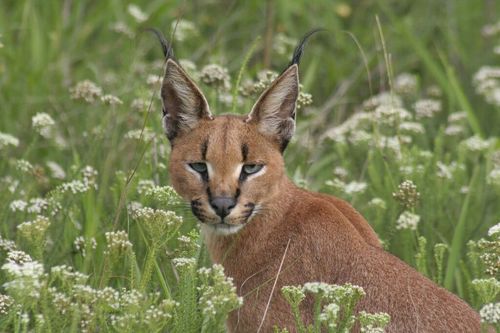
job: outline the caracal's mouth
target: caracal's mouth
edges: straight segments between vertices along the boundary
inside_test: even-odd
[[[222,219],[222,218],[216,215],[208,214],[199,200],[194,200],[191,204],[192,211],[199,221],[203,230],[220,235],[230,235],[239,232],[244,226],[250,222],[257,212],[256,205],[252,203],[248,203],[244,205],[244,209],[240,212],[239,216],[233,216],[229,215]]]
[[[202,223],[202,228],[206,230],[210,231],[218,235],[222,235],[224,236],[238,233],[246,224],[247,223],[243,224],[233,225],[222,222],[223,223],[210,224]]]

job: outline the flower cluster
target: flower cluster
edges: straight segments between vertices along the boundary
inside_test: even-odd
[[[418,80],[416,75],[408,73],[400,73],[394,80],[394,89],[397,94],[406,95],[412,95],[416,93],[418,89]]]
[[[476,279],[472,281],[472,285],[474,289],[481,299],[482,303],[488,303],[496,299],[496,295],[500,293],[500,283],[497,279],[492,277],[487,279]]]
[[[82,100],[88,103],[93,103],[102,97],[102,89],[93,82],[89,80],[85,80],[77,83],[74,87],[70,88],[71,98],[77,100]]]
[[[107,244],[107,251],[112,254],[118,254],[125,253],[132,249],[132,244],[129,240],[127,232],[122,230],[123,231],[117,231],[105,232],[105,236]]]
[[[48,218],[44,216],[38,215],[35,220],[31,221],[24,222],[18,225],[17,228],[19,232],[24,238],[34,242],[38,243],[44,240],[46,231],[50,225],[50,222]]]
[[[80,170],[80,175],[79,179],[77,179],[67,182],[63,183],[56,188],[62,193],[70,192],[73,194],[84,193],[92,189],[97,189],[98,185],[97,184],[97,178],[98,172],[92,166],[86,166]]]
[[[146,143],[154,139],[155,137],[155,132],[151,129],[147,127],[146,127],[142,129],[137,129],[128,131],[125,135],[125,138],[139,141],[146,142]]]
[[[45,113],[37,113],[32,119],[32,126],[36,132],[38,132],[42,137],[47,138],[47,139],[52,137],[54,132],[53,133],[54,130],[55,122],[49,114]]]
[[[178,216],[175,212],[158,209],[154,209],[149,207],[143,207],[132,211],[132,217],[141,223],[152,241],[156,245],[164,244],[177,230],[183,221],[182,217]]]
[[[385,327],[389,324],[390,320],[390,315],[386,313],[375,313],[371,314],[364,311],[359,312],[359,320],[361,328],[361,333],[383,333]]]
[[[241,306],[243,302],[242,298],[237,296],[236,289],[231,278],[225,276],[223,266],[216,264],[209,268],[202,268],[198,271],[201,283],[200,287],[198,287],[200,295],[199,301],[203,314],[206,318],[213,319],[222,313],[227,313]]]
[[[76,251],[80,252],[83,257],[86,257],[88,247],[89,249],[95,250],[97,246],[97,242],[95,238],[91,238],[87,239],[82,236],[78,236],[74,241],[73,244],[75,248]]]
[[[393,196],[403,207],[408,209],[415,208],[420,198],[420,194],[417,189],[416,185],[410,180],[404,180],[398,187],[398,191],[394,192]]]
[[[427,118],[431,118],[435,116],[437,113],[441,112],[442,108],[441,102],[439,100],[429,99],[423,99],[418,101],[417,101],[414,106],[415,111],[417,120],[418,119]]]
[[[416,214],[412,213],[408,211],[404,211],[398,218],[396,226],[396,229],[403,230],[407,229],[412,230],[416,230],[419,222],[420,222],[420,216]]]
[[[485,323],[492,324],[496,324],[500,323],[500,303],[490,303],[483,306],[480,311],[481,321]]]
[[[3,286],[7,292],[17,300],[21,302],[29,302],[40,297],[40,291],[44,282],[46,275],[43,268],[43,265],[35,261],[30,261],[18,263],[17,262],[7,261],[1,268],[8,277],[9,281],[3,284]]]
[[[0,132],[0,150],[8,146],[10,146],[17,147],[19,144],[19,139],[9,134]]]
[[[12,298],[10,296],[6,295],[0,294],[0,315],[3,316],[8,314],[14,302]]]
[[[473,78],[473,83],[475,87],[477,93],[483,96],[487,102],[495,106],[500,106],[500,67],[483,66],[476,72]]]
[[[226,68],[220,66],[216,64],[210,64],[203,67],[200,72],[200,78],[202,82],[210,86],[226,91],[230,89],[230,77]]]

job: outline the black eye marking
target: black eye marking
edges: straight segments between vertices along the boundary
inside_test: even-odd
[[[248,145],[246,144],[242,144],[241,148],[242,152],[243,161],[244,163],[247,159],[248,155]]]
[[[201,145],[201,152],[202,160],[206,160],[206,156],[208,147],[208,139],[206,139]]]
[[[202,178],[205,182],[208,182],[208,176],[209,178],[208,172],[208,168],[205,162],[194,162],[194,163],[190,163],[188,164],[190,168],[198,173]]]

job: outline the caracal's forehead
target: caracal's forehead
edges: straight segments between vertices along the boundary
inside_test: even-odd
[[[250,163],[261,162],[270,157],[270,154],[279,153],[278,149],[268,140],[258,132],[255,126],[244,122],[245,118],[240,116],[226,115],[216,117],[212,120],[202,120],[197,127],[189,133],[184,134],[182,138],[174,145],[174,150],[178,150],[182,151],[185,159],[193,161],[208,161],[218,167],[220,172],[228,172],[231,170],[223,170],[227,166],[246,162]]]

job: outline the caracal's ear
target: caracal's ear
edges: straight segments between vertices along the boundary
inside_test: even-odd
[[[261,133],[275,140],[279,145],[282,153],[292,137],[295,130],[295,112],[299,91],[299,83],[298,66],[304,51],[305,44],[310,37],[317,32],[323,31],[325,29],[314,29],[305,34],[295,49],[290,63],[287,68],[262,94],[256,102],[246,120],[249,123],[255,123]]]
[[[184,70],[173,59],[168,59],[166,63],[166,68],[161,90],[161,95],[163,103],[163,118],[164,126],[168,139],[172,142],[178,134],[189,131],[195,128],[201,119],[213,119],[206,99],[196,84],[192,81]]]
[[[274,140],[279,144],[281,151],[283,151],[292,137],[295,130],[295,111],[299,90],[298,64],[292,64],[263,92],[253,107],[246,120],[249,123],[255,123],[262,134]]]

